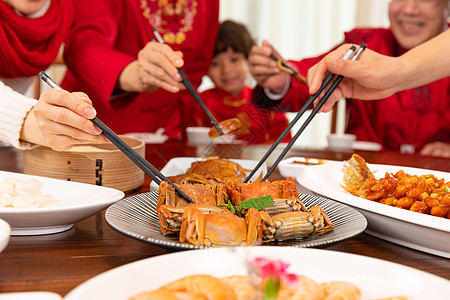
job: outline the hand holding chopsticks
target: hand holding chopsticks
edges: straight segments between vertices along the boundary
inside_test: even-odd
[[[173,183],[161,173],[152,165],[127,144],[108,127],[101,121],[96,117],[91,120],[95,125],[101,129],[103,134],[120,150],[138,166],[142,170],[153,180],[159,185],[162,179],[174,187],[177,193],[185,200],[190,203],[196,203],[191,199]],[[53,81],[45,72],[41,71],[39,75],[44,82],[45,82],[51,87],[58,90],[62,90],[62,88]]]
[[[223,135],[224,134],[217,121],[206,106],[199,96],[197,92],[189,80],[184,72],[181,68],[177,68],[179,73],[183,80],[183,83],[190,93],[201,107],[207,115],[213,125],[219,134],[219,135]],[[161,36],[158,32],[157,30],[153,29],[153,32],[155,36],[159,43],[163,44],[165,43]]]
[[[317,92],[311,96],[285,130],[269,149],[253,170],[247,177],[244,182],[248,182],[254,174],[261,166],[284,138],[308,108],[321,94],[335,76],[334,74],[330,73],[325,79]],[[338,76],[338,78],[334,81],[329,89],[321,99],[297,133],[296,133],[269,170],[262,180],[266,180],[276,168],[278,164],[284,157],[298,138],[327,100],[342,80],[343,76]],[[362,44],[356,53],[352,58],[352,60],[356,60],[366,48],[366,44]],[[357,48],[353,45],[345,54],[342,59],[349,59]]]

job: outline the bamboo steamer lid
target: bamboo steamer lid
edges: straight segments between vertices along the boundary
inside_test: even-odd
[[[97,185],[118,189],[125,192],[131,192],[139,188],[144,182],[144,172],[137,166],[113,144],[108,144],[96,145],[93,144],[89,145],[81,145],[75,146],[66,151],[56,151],[46,147],[38,147],[31,150],[24,151],[24,173],[33,175]],[[145,158],[145,142],[131,137],[121,136],[124,141],[138,153]]]

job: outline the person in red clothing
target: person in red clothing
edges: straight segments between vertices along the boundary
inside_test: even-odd
[[[64,50],[64,60],[69,68],[61,85],[68,90],[81,90],[87,93],[93,101],[100,119],[115,132],[119,134],[134,132],[154,132],[163,127],[167,136],[172,140],[180,140],[184,138],[185,128],[191,121],[196,102],[183,86],[176,67],[182,67],[195,88],[199,86],[209,67],[219,26],[218,18],[219,0],[164,1],[152,0],[99,0],[94,2],[87,0],[76,0],[74,4],[74,23]],[[157,29],[165,41],[165,45],[149,41],[155,38],[152,29]]]
[[[347,99],[347,117],[346,132],[356,134],[358,140],[376,142],[382,144],[385,150],[399,150],[406,145],[425,155],[450,156],[450,110],[450,78],[448,77],[420,87],[399,92],[380,100],[374,101],[365,101],[354,99]],[[448,28],[447,20],[449,0],[410,1],[404,0],[392,0],[389,5],[389,16],[391,24],[390,29],[378,28],[365,28],[355,29],[346,33],[344,43],[362,44],[366,43],[368,48],[384,55],[398,57],[412,48],[434,37]],[[298,110],[310,96],[308,86],[294,80],[290,81],[289,76],[278,71],[269,57],[271,53],[278,54],[268,42],[264,41],[262,46],[255,46],[249,57],[250,69],[254,77],[261,86],[266,89],[264,93],[259,93],[261,106],[276,106],[289,111]],[[289,62],[305,76],[309,68],[319,62],[326,54],[318,57]],[[272,94],[280,94],[284,89],[288,89],[282,101],[271,101]],[[328,111],[332,107],[325,107]]]
[[[0,140],[5,141],[20,149],[31,149],[39,144],[58,150],[68,149],[77,144],[106,143],[107,139],[101,135],[101,130],[94,125],[88,120],[95,117],[95,110],[92,106],[91,100],[83,93],[69,93],[65,91],[48,90],[40,95],[39,101],[22,95],[39,72],[48,68],[56,58],[60,48],[69,31],[72,20],[72,7],[68,0],[2,0],[0,6]]]
[[[211,64],[209,68],[208,75],[214,84],[214,88],[202,92],[200,96],[218,122],[233,118],[238,118],[243,125],[237,138],[251,144],[270,143],[274,142],[281,134],[288,124],[285,113],[256,108],[251,101],[251,95],[252,89],[246,85],[246,81],[249,74],[248,67],[247,58],[254,42],[246,27],[242,24],[227,20],[221,23]],[[207,117],[203,111],[199,109],[195,114],[195,124],[198,126],[211,126],[211,122]],[[290,134],[284,140],[285,141],[290,141]]]

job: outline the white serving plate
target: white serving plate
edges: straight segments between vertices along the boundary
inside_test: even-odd
[[[450,282],[443,278],[415,269],[386,261],[363,256],[327,250],[271,247],[236,247],[186,251],[158,256],[137,261],[111,270],[101,274],[83,283],[67,294],[65,300],[103,299],[116,300],[125,300],[141,292],[152,290],[182,277],[195,274],[207,274],[219,277],[234,275],[247,275],[245,260],[257,257],[265,257],[271,259],[280,259],[290,264],[288,272],[305,275],[318,282],[337,280],[349,281],[359,287],[362,293],[362,299],[374,299],[402,295],[411,297],[407,299],[444,299],[442,291],[448,291],[450,287]]]
[[[369,151],[379,151],[382,149],[382,145],[374,142],[364,141],[354,141],[352,145],[352,149],[356,150]]]
[[[4,248],[6,248],[7,245],[9,241],[11,229],[9,224],[3,220],[1,218],[0,221],[0,253],[2,252]]]
[[[8,222],[11,227],[11,235],[33,235],[55,233],[70,229],[74,223],[92,215],[124,197],[124,193],[118,190],[106,187],[42,177],[9,172],[0,171],[0,181],[9,178],[24,179],[28,180],[33,178],[42,183],[41,193],[45,195],[52,195],[56,199],[62,202],[60,207],[15,209],[16,208],[0,208],[0,218]]]
[[[281,175],[286,178],[291,177],[295,178],[300,174],[302,170],[306,168],[314,165],[326,163],[330,161],[331,160],[319,159],[315,158],[295,157],[291,157],[281,161],[278,165],[278,169],[279,169]],[[303,163],[295,163],[295,161],[305,162]]]
[[[311,167],[306,169],[297,177],[297,181],[307,189],[355,208],[363,214],[368,220],[368,227],[365,232],[388,241],[418,250],[440,256],[450,258],[450,220],[409,211],[368,200],[354,196],[347,192],[340,186],[343,182],[343,171],[342,173],[343,162],[334,162],[332,163]],[[374,174],[376,178],[384,177],[386,172],[395,173],[400,170],[411,175],[417,175],[432,174],[439,178],[443,178],[447,181],[450,181],[450,173],[430,170],[406,167],[374,164],[368,164],[369,168]]]
[[[165,166],[161,169],[161,173],[167,177],[169,176],[173,176],[177,175],[184,174],[193,162],[204,160],[204,158],[198,157],[176,157],[169,160]],[[259,161],[254,160],[234,159],[230,159],[230,161],[237,163],[245,169],[253,170],[253,168],[257,165]],[[252,177],[250,181],[257,179],[261,171],[263,172],[263,177],[267,172],[267,165],[264,163],[259,169]],[[150,191],[157,191],[159,186],[153,180],[150,185]]]

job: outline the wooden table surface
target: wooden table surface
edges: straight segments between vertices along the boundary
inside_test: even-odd
[[[101,273],[130,262],[174,251],[131,238],[114,230],[104,220],[104,210],[93,216],[76,223],[72,229],[60,233],[37,236],[12,236],[8,245],[0,255],[0,292],[41,291],[49,291],[58,293],[63,296],[83,282]],[[325,249],[363,255],[398,263],[434,274],[450,280],[450,261],[444,258],[403,247],[363,233],[353,238],[323,248]],[[146,158],[160,170],[172,157],[199,156],[217,154],[230,158],[260,159],[267,146],[232,147],[228,146],[199,149],[182,144],[171,143],[160,145],[146,145]],[[357,152],[371,163],[399,165],[450,172],[450,160],[446,159],[388,152],[362,152]],[[22,172],[23,168],[22,151],[3,146],[0,150],[0,170],[18,172]],[[352,152],[336,152],[327,150],[307,149],[291,149],[287,156],[300,156],[339,160],[349,159]],[[150,179],[146,177],[145,184],[137,193],[148,192]],[[304,188],[299,187],[302,193],[311,193]],[[280,178],[279,173],[274,173],[272,178]]]

